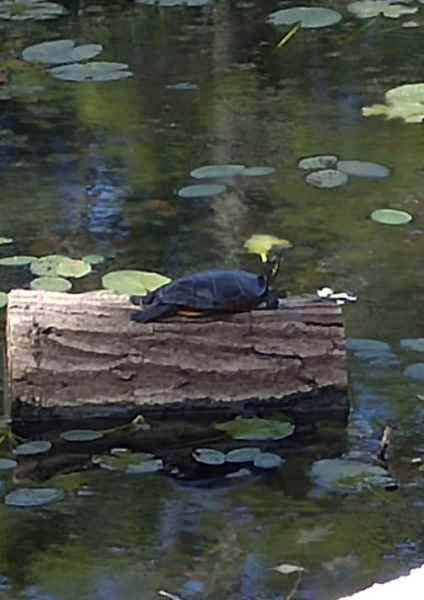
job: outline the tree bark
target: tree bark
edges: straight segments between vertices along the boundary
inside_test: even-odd
[[[129,320],[130,313],[137,310],[126,297],[104,293],[70,294],[36,291],[15,290],[10,293],[7,318],[8,385],[12,416],[16,419],[75,419],[167,411],[180,412],[228,409],[236,413],[249,408],[282,409],[301,421],[327,418],[346,419],[348,410],[344,323],[341,309],[333,303],[312,299],[292,299],[280,301],[280,310],[256,310],[248,313],[193,319],[179,317],[156,323],[140,324]]]

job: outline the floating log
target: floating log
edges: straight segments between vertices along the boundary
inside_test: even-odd
[[[143,324],[130,321],[129,316],[136,309],[126,297],[103,293],[69,294],[39,291],[13,290],[8,297],[7,328],[8,394],[13,418],[18,420],[63,419],[77,420],[98,417],[130,417],[140,413],[172,411],[179,413],[229,410],[236,413],[259,407],[282,410],[302,422],[319,418],[346,419],[348,410],[344,322],[341,308],[333,303],[314,299],[296,298],[280,301],[280,309],[192,319],[177,317],[160,322]]]

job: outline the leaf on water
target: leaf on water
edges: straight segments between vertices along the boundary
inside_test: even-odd
[[[64,498],[64,494],[63,490],[54,488],[22,488],[13,491],[5,496],[5,505],[14,507],[27,508],[44,506],[63,499]]]
[[[86,263],[93,265],[101,264],[105,261],[105,257],[100,255],[94,254],[90,255],[86,255],[81,259]]]
[[[28,47],[22,52],[22,58],[28,62],[45,64],[50,65],[57,65],[61,64],[74,63],[79,61],[88,60],[96,56],[102,51],[103,47],[97,44],[88,44],[77,46],[73,40],[69,39],[59,40],[44,42]]]
[[[52,446],[51,442],[43,440],[29,442],[18,445],[14,452],[18,456],[25,456],[41,454],[46,453],[50,450]]]
[[[412,338],[408,339],[404,339],[400,341],[400,348],[404,348],[418,352],[424,352],[424,338]]]
[[[258,254],[261,258],[262,262],[266,262],[268,257],[268,253],[273,247],[286,248],[291,248],[292,244],[288,240],[265,234],[253,234],[244,242],[244,246],[249,253]]]
[[[274,570],[284,575],[287,575],[295,573],[300,573],[305,571],[305,568],[302,567],[298,565],[288,564],[282,564],[275,567],[274,566]]]
[[[372,212],[370,216],[371,219],[376,222],[389,225],[400,225],[407,224],[412,221],[412,216],[408,213],[404,211],[397,210],[391,209],[379,209]]]
[[[36,0],[20,0],[14,1],[8,0],[0,1],[0,19],[13,20],[11,21],[39,20],[49,20],[67,14],[67,12],[63,6],[53,2],[44,2]]]
[[[4,458],[0,458],[0,472],[3,471],[13,470],[17,465],[17,463],[15,460],[11,459]]]
[[[80,82],[105,82],[128,78],[134,75],[129,69],[128,65],[123,63],[105,62],[91,62],[83,64],[78,63],[55,67],[48,69],[49,73],[56,78],[67,81]]]
[[[65,292],[69,291],[72,287],[72,283],[65,279],[61,277],[47,277],[38,277],[31,281],[30,285],[31,289],[36,290],[52,291],[61,292]]]
[[[99,431],[86,429],[81,429],[77,430],[71,430],[61,433],[60,437],[66,441],[71,442],[87,442],[97,440],[103,438],[103,433]]]
[[[324,459],[316,461],[312,466],[311,473],[312,477],[319,485],[332,491],[357,493],[375,486],[385,486],[392,480],[385,469],[380,466],[347,459],[335,458],[337,459]]]
[[[228,452],[225,457],[227,463],[236,463],[253,462],[257,455],[261,453],[260,448],[252,447],[247,447],[245,448],[239,448]]]
[[[407,84],[388,90],[385,95],[386,105],[379,104],[363,107],[361,112],[365,116],[378,116],[383,115],[389,119],[400,118],[409,123],[421,123],[424,119],[424,83],[416,83],[414,84]]]
[[[253,463],[256,468],[267,469],[272,469],[280,467],[284,462],[282,458],[278,455],[273,453],[268,452],[264,452],[257,455],[254,459]]]
[[[33,262],[32,261],[36,260],[35,257],[31,256],[25,256],[24,255],[20,256],[7,257],[0,259],[0,265],[5,266],[24,266],[29,264]]]
[[[8,303],[8,294],[4,292],[0,292],[0,309],[5,307]]]
[[[348,10],[358,18],[363,19],[376,17],[382,15],[388,18],[396,18],[408,14],[413,14],[418,11],[418,7],[406,6],[403,2],[396,3],[392,0],[361,0],[350,3],[347,7]]]
[[[153,454],[140,452],[141,453],[128,453],[112,456],[93,456],[93,463],[98,465],[105,470],[124,472],[128,474],[144,474],[157,472],[163,469],[163,462],[161,459],[155,458]]]
[[[302,25],[301,21],[298,21],[287,33],[279,42],[277,45],[277,49],[282,47],[290,41],[299,30],[302,26]]]
[[[12,238],[4,237],[0,237],[0,245],[10,244],[14,242],[14,239]]]
[[[331,9],[319,7],[301,6],[278,10],[270,14],[268,20],[273,24],[277,26],[284,25],[291,25],[300,22],[302,28],[315,28],[331,26],[339,22],[342,18],[341,14]]]
[[[78,260],[65,257],[57,266],[57,274],[62,277],[80,278],[90,273],[92,269],[91,265],[83,260]]]
[[[222,423],[215,424],[215,428],[227,432],[233,439],[244,440],[280,440],[293,434],[295,428],[293,424],[285,421],[269,420],[255,417],[246,419],[237,416],[235,419]]]
[[[267,176],[271,175],[275,172],[275,168],[266,166],[255,166],[253,167],[246,167],[241,174],[241,175],[249,177],[256,177]]]
[[[300,159],[298,163],[298,167],[305,170],[319,170],[335,168],[339,159],[338,155],[314,155]]]
[[[244,174],[245,167],[243,165],[229,164],[224,164],[218,165],[205,166],[197,168],[191,171],[190,175],[194,178],[198,179],[209,178],[222,178],[229,177],[237,175]]]
[[[424,363],[414,363],[416,364],[412,364],[405,368],[404,373],[405,376],[412,379],[422,381],[424,380]]]
[[[136,3],[141,4],[153,5],[157,5],[161,7],[202,7],[207,5],[211,3],[211,0],[136,0]]]
[[[142,296],[163,286],[170,283],[171,279],[163,275],[153,272],[130,270],[123,270],[107,273],[102,279],[102,283],[103,287],[114,292],[119,294],[136,295]]]
[[[375,179],[386,178],[391,174],[391,170],[386,166],[376,163],[358,160],[342,160],[337,162],[337,169],[351,176]]]
[[[178,191],[178,196],[185,198],[208,198],[220,195],[226,190],[226,186],[218,184],[198,184],[184,187]]]
[[[58,267],[64,259],[68,258],[63,255],[48,255],[43,257],[34,259],[32,260],[30,270],[35,275],[42,276],[59,277]]]
[[[348,180],[348,176],[344,173],[335,169],[326,169],[310,172],[305,178],[306,183],[314,187],[320,188],[324,188],[328,189],[338,187],[346,184]]]
[[[204,448],[198,448],[193,450],[192,455],[195,461],[206,465],[220,466],[224,464],[226,460],[225,454],[222,452],[214,449]]]

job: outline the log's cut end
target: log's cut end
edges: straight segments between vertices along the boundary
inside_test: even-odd
[[[130,313],[136,310],[127,297],[104,293],[69,294],[38,291],[14,290],[9,295],[7,319],[8,386],[13,418],[73,418],[115,416],[151,410],[199,411],[228,408],[238,412],[248,406],[278,407],[299,418],[309,420],[318,417],[346,419],[348,410],[344,321],[340,306],[319,300],[296,298],[282,301],[280,309],[194,319],[178,318],[146,324],[129,321]]]

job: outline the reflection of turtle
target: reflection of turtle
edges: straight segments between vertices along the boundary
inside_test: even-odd
[[[215,270],[196,273],[176,280],[143,297],[131,297],[132,303],[143,305],[144,310],[131,314],[132,321],[147,322],[158,320],[178,314],[186,316],[198,316],[210,313],[232,313],[249,311],[265,301],[269,308],[276,308],[278,304],[276,296],[270,292],[269,287],[270,281],[276,276],[282,259],[283,249],[271,249],[261,275],[258,275],[244,271],[236,271]]]

